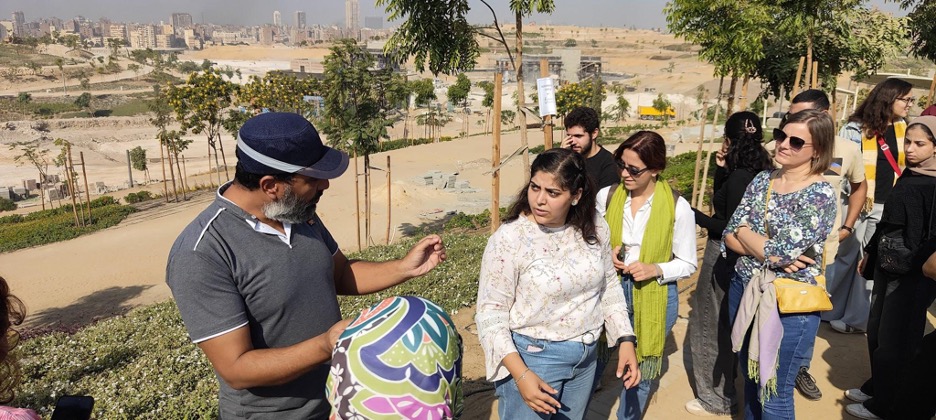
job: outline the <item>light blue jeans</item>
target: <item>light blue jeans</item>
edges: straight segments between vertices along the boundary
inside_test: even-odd
[[[795,379],[801,366],[808,366],[820,320],[819,312],[798,314],[781,314],[780,318],[783,329],[783,334],[779,350],[776,376],[777,384],[777,393],[762,403],[759,398],[760,392],[760,384],[747,376],[748,353],[747,339],[738,354],[741,372],[744,379],[744,420],[795,420],[794,395]],[[730,285],[729,294],[729,316],[734,319],[738,311],[745,286],[749,280],[736,274]]]
[[[591,344],[574,341],[551,341],[531,338],[514,332],[512,337],[519,354],[529,369],[559,393],[553,397],[562,404],[555,415],[541,414],[534,412],[524,401],[513,378],[510,376],[495,383],[495,394],[498,398],[498,414],[501,419],[580,419],[584,417],[591,393],[596,363],[597,336]]]
[[[628,420],[641,419],[649,401],[651,390],[659,381],[659,377],[653,380],[642,380],[637,386],[622,390],[617,416],[619,420]],[[666,316],[666,336],[669,337],[678,315],[678,290],[676,282],[667,284],[668,290]],[[622,284],[626,300],[628,304],[628,309],[631,322],[634,323],[633,300],[633,280],[623,280]],[[639,336],[637,345],[639,346]]]

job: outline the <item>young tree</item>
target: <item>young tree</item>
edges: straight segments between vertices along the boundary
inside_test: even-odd
[[[460,73],[457,77],[457,81],[447,89],[447,96],[449,100],[454,106],[463,107],[467,105],[467,100],[471,87],[471,83],[467,76],[463,73]]]
[[[76,106],[87,111],[90,114],[88,115],[93,117],[93,113],[91,111],[91,103],[92,97],[89,92],[84,92],[76,98],[74,102]]]
[[[370,154],[378,152],[380,138],[388,138],[387,128],[393,124],[387,117],[387,110],[390,106],[386,93],[386,86],[391,83],[389,71],[371,72],[374,61],[374,57],[352,39],[339,40],[324,61],[324,79],[321,86],[325,105],[325,113],[320,122],[321,131],[327,136],[328,142],[331,146],[350,152],[353,156],[364,155],[365,205],[369,215],[370,165]],[[365,223],[365,236],[370,238],[370,226],[369,221]]]
[[[61,58],[56,58],[55,63],[56,65],[59,69],[61,74],[63,85],[63,90],[64,94],[67,94],[67,89],[65,76],[64,69],[64,60]]]
[[[671,102],[661,94],[658,94],[657,98],[655,98],[652,104],[653,108],[662,114],[664,123],[665,125],[668,121],[669,117],[669,112],[672,107]]]
[[[622,94],[617,95],[616,103],[614,109],[618,121],[625,121],[630,109],[630,104],[626,97]]]
[[[218,157],[220,151],[226,177],[230,179],[220,135],[223,126],[224,112],[230,105],[237,88],[232,83],[225,81],[217,70],[210,69],[199,73],[192,73],[186,84],[178,86],[170,86],[168,93],[168,102],[175,112],[177,121],[181,123],[182,134],[190,131],[195,134],[205,133],[208,143],[209,151],[214,153],[218,185],[222,183],[220,176],[221,166]]]
[[[915,55],[926,58],[932,61],[936,61],[936,31],[933,30],[933,22],[936,21],[936,2],[925,0],[892,0],[900,3],[901,8],[905,10],[909,10],[907,17],[907,30],[912,41],[912,50]]]
[[[13,143],[9,146],[9,150],[19,152],[14,157],[14,161],[19,165],[24,165],[29,164],[36,168],[39,174],[40,192],[40,201],[42,205],[42,209],[45,210],[45,203],[44,192],[48,176],[48,169],[50,164],[49,149],[43,148],[42,143],[49,140],[44,132],[40,137],[32,141],[20,142]],[[53,202],[50,196],[49,203],[51,209]]]
[[[140,146],[136,146],[136,147],[130,150],[130,158],[133,169],[144,172],[145,182],[148,183],[150,179],[148,169],[146,155],[146,150]]]

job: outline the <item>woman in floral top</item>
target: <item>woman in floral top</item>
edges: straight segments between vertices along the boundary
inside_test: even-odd
[[[530,182],[518,194],[503,225],[490,237],[481,264],[476,320],[486,361],[487,379],[495,383],[500,418],[521,419],[549,418],[553,415],[571,419],[582,419],[591,394],[596,362],[597,341],[605,325],[610,345],[620,344],[617,374],[628,388],[640,381],[634,344],[635,336],[627,315],[627,306],[611,258],[609,226],[596,214],[594,184],[587,174],[583,157],[567,149],[551,149],[539,155],[532,164]]]
[[[778,313],[775,295],[766,292],[760,297],[758,315],[765,314],[764,319],[755,320],[756,328],[749,329],[749,319],[738,314],[742,299],[750,299],[757,294],[757,285],[747,287],[756,271],[766,266],[779,277],[815,284],[823,265],[823,245],[835,222],[836,207],[834,189],[822,176],[831,163],[834,143],[833,122],[826,112],[814,110],[806,110],[791,115],[781,130],[775,130],[776,152],[775,160],[780,166],[779,170],[761,172],[749,185],[742,200],[725,229],[723,246],[740,254],[729,290],[729,316],[735,323],[732,335],[733,347],[739,351],[740,366],[745,375],[745,419],[795,419],[793,395],[795,377],[814,341],[820,320],[818,312],[789,314]]]

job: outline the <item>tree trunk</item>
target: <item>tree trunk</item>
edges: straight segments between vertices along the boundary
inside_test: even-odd
[[[182,200],[185,201],[187,200],[186,193],[186,188],[184,179],[182,175],[182,171],[180,167],[179,158],[179,152],[178,147],[173,146],[173,152],[175,156],[175,160],[176,168],[179,174],[182,193]]]
[[[217,142],[220,150],[222,161],[224,168],[226,177],[226,181],[230,181],[230,176],[226,162],[220,131],[216,132]]]
[[[170,174],[172,182],[173,192],[175,202],[178,202],[178,192],[175,175],[175,171],[173,167],[173,149],[168,141],[166,144],[167,159],[169,160],[169,164]]]
[[[522,33],[522,16],[518,11],[516,14],[516,46],[515,63],[517,82],[517,96],[518,116],[520,119],[520,136],[523,161],[524,179],[525,184],[530,178],[530,167],[528,146],[527,123],[525,109],[525,98],[523,80],[522,44],[523,40]]]
[[[371,234],[371,209],[370,186],[370,173],[369,154],[365,152],[364,159],[364,179],[365,211],[365,242],[369,247],[372,243]]]
[[[745,75],[743,79],[741,90],[741,94],[739,106],[739,110],[746,110],[749,102],[747,97],[748,93],[749,83],[750,79],[750,75]]]
[[[812,34],[808,33],[806,38],[807,46],[807,56],[806,60],[807,66],[806,77],[806,81],[807,89],[812,88],[811,83],[812,78],[813,54],[813,49]]]
[[[164,198],[167,203],[170,201],[169,199],[167,183],[166,174],[165,153],[161,140],[160,143],[160,154],[161,158],[160,161],[162,169],[162,181],[164,192]]]
[[[738,78],[736,73],[733,72],[730,80],[729,91],[729,97],[727,98],[726,111],[725,115],[727,116],[731,115],[733,111],[736,92]]]
[[[40,171],[40,178],[39,176],[40,182],[39,186],[40,192],[40,201],[42,206],[42,210],[46,210],[45,205],[45,200],[44,202],[45,196],[44,192],[45,188],[45,178],[44,174]],[[50,207],[52,203],[50,198],[50,200]]]
[[[216,177],[219,186],[222,184],[220,176],[220,162],[218,158],[218,149],[216,144],[213,140],[213,136],[209,136],[209,143],[210,147],[214,153],[214,157]]]

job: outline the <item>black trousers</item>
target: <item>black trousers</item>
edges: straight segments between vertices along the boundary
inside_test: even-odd
[[[910,368],[910,363],[923,351],[923,340],[927,310],[936,297],[936,282],[926,278],[918,270],[902,275],[895,275],[878,268],[875,271],[871,306],[867,334],[872,376],[861,387],[861,391],[873,397],[863,403],[868,410],[877,415],[887,419],[908,418],[896,415],[898,397],[902,394],[922,392],[920,388],[905,387],[906,373]],[[932,399],[933,393],[918,397]],[[898,407],[903,411],[911,407]],[[935,353],[929,352],[930,358]],[[928,380],[934,380],[931,375]],[[900,396],[903,402],[905,396]]]

